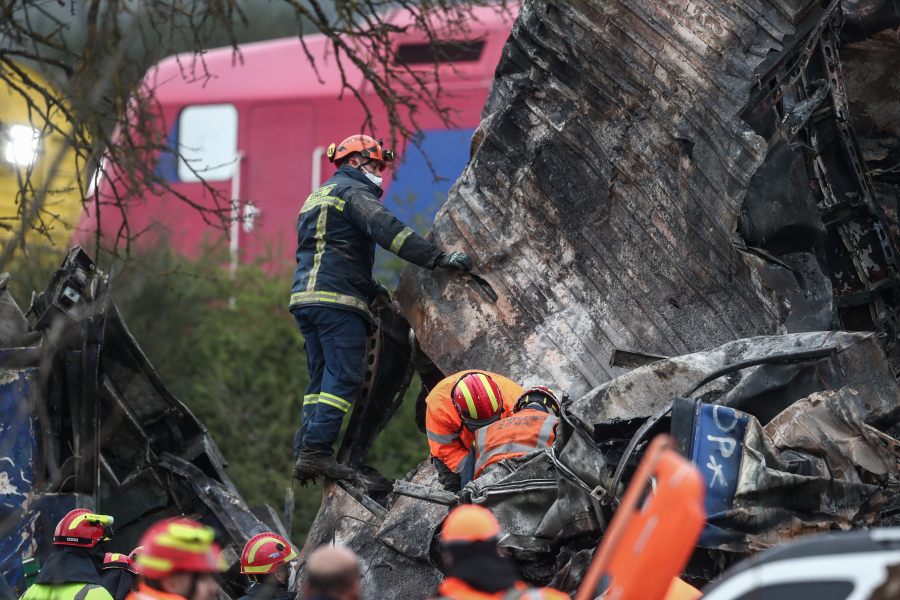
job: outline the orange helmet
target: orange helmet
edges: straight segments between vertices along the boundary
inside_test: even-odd
[[[546,408],[550,409],[554,415],[558,417],[560,413],[560,403],[555,393],[549,388],[541,386],[535,386],[526,390],[516,401],[512,412],[516,413],[533,403],[539,404]]]
[[[112,525],[114,521],[113,517],[105,515],[97,515],[86,509],[76,509],[69,512],[57,525],[53,539],[54,544],[92,548],[98,543],[107,539],[104,525]]]
[[[489,375],[482,373],[468,373],[459,379],[452,389],[451,398],[453,404],[463,421],[467,421],[479,426],[484,426],[499,419],[504,408],[500,389]]]
[[[327,155],[330,161],[339,167],[343,159],[354,152],[358,152],[368,159],[378,161],[382,170],[386,167],[386,163],[394,161],[395,153],[391,150],[383,150],[383,139],[376,140],[366,135],[359,134],[347,138],[338,146],[331,144],[327,150]]]
[[[100,570],[114,569],[117,568],[126,570],[133,573],[137,573],[137,568],[133,559],[128,555],[113,553],[106,553],[104,559],[103,565]]]
[[[248,575],[268,574],[273,572],[280,566],[296,558],[297,554],[287,542],[279,535],[272,533],[264,533],[252,537],[244,547],[241,557],[241,573]]]
[[[140,550],[135,560],[139,574],[150,579],[161,579],[178,572],[209,573],[219,572],[220,546],[214,542],[214,531],[209,527],[192,520],[183,518],[171,518],[156,523],[145,532],[140,541]]]
[[[475,505],[464,505],[454,509],[444,521],[441,538],[444,543],[469,543],[481,541],[488,541],[498,537],[500,533],[499,523],[491,512],[483,507]]]

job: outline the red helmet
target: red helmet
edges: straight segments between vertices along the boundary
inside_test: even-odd
[[[515,413],[523,409],[528,405],[534,403],[540,404],[553,412],[554,416],[559,416],[560,412],[560,403],[554,392],[550,389],[542,386],[535,386],[528,389],[516,400],[513,411]]]
[[[220,572],[220,546],[214,542],[214,531],[210,528],[190,519],[180,518],[171,518],[156,523],[145,532],[140,541],[140,550],[135,560],[139,574],[150,579],[161,579],[178,572],[209,573]]]
[[[297,554],[283,538],[273,533],[264,533],[252,537],[244,547],[241,557],[241,573],[249,575],[271,574],[280,566],[296,558]]]
[[[53,544],[75,546],[91,548],[101,541],[106,541],[105,525],[112,525],[114,521],[113,517],[105,515],[97,515],[86,509],[76,509],[69,512],[57,525],[53,539]]]
[[[377,140],[365,135],[360,134],[351,136],[346,139],[337,147],[332,143],[327,150],[327,155],[330,161],[340,167],[343,159],[354,152],[358,152],[368,159],[378,161],[382,170],[386,167],[386,163],[394,161],[395,153],[391,150],[383,150],[383,140]]]
[[[460,378],[454,386],[451,395],[453,404],[463,421],[479,426],[484,426],[499,419],[503,411],[503,402],[500,389],[489,375],[482,373],[468,373]]]
[[[138,554],[140,554],[143,550],[143,546],[139,546],[133,550],[129,555],[129,558],[133,561],[135,561]]]
[[[133,559],[128,555],[113,553],[105,553],[104,562],[101,570],[113,569],[117,568],[126,570],[133,573],[137,573],[137,568]]]

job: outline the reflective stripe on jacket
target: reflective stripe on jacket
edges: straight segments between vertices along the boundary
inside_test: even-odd
[[[383,191],[354,169],[345,164],[321,187],[310,195],[300,210],[297,227],[298,243],[296,254],[297,265],[293,280],[290,307],[313,305],[336,307],[353,310],[372,320],[369,306],[378,288],[372,276],[376,243],[407,261],[432,270],[442,251],[407,227],[378,201]]]
[[[457,473],[462,473],[475,435],[462,425],[462,420],[451,401],[451,392],[457,381],[467,373],[480,372],[489,375],[499,387],[502,396],[503,406],[502,416],[512,414],[512,409],[516,400],[524,391],[519,385],[503,376],[479,370],[466,370],[446,378],[434,387],[426,398],[426,431],[432,456],[438,458],[450,469]]]
[[[569,600],[569,596],[561,591],[551,588],[528,588],[523,582],[519,582],[512,588],[494,593],[482,592],[470,586],[463,580],[455,577],[447,577],[438,588],[437,595],[433,600]]]
[[[475,434],[475,468],[474,477],[477,478],[484,472],[485,468],[505,458],[518,457],[551,446],[555,439],[555,430],[558,418],[540,410],[526,409],[480,429]]]
[[[108,591],[101,584],[73,583],[52,584],[47,583],[31,585],[21,600],[113,600]]]

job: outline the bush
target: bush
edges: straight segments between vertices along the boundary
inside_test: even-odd
[[[266,502],[282,514],[286,487],[292,486],[292,440],[301,420],[302,400],[308,380],[303,339],[291,313],[287,309],[294,264],[287,261],[242,265],[234,279],[230,279],[224,257],[210,252],[195,261],[164,252],[117,262],[112,294],[130,329],[170,391],[186,405],[209,430],[229,464],[227,472],[250,506]],[[413,403],[421,385],[415,380],[400,410],[374,445],[367,461],[389,478],[401,477],[428,455],[427,439],[415,427]],[[10,269],[13,274],[10,287],[24,311],[30,303],[30,289],[42,290],[61,258],[46,261],[22,260]],[[321,503],[322,485],[306,488],[295,486],[295,510],[291,537],[296,544],[302,544]]]

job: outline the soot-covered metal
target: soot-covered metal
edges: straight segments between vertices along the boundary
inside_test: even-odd
[[[113,273],[102,273],[80,246],[71,249],[44,292],[34,295],[28,322],[5,287],[10,276],[0,276],[0,411],[4,416],[0,429],[0,489],[5,495],[0,507],[0,570],[20,593],[25,593],[21,561],[36,556],[42,563],[49,554],[54,529],[60,518],[73,508],[82,507],[113,516],[115,533],[107,548],[112,552],[131,552],[145,528],[165,517],[187,515],[213,527],[229,567],[220,582],[226,595],[240,597],[247,582],[238,572],[240,553],[249,537],[265,531],[283,531],[265,506],[250,509],[225,472],[226,461],[204,426],[167,390],[128,329],[109,293],[115,283]]]

